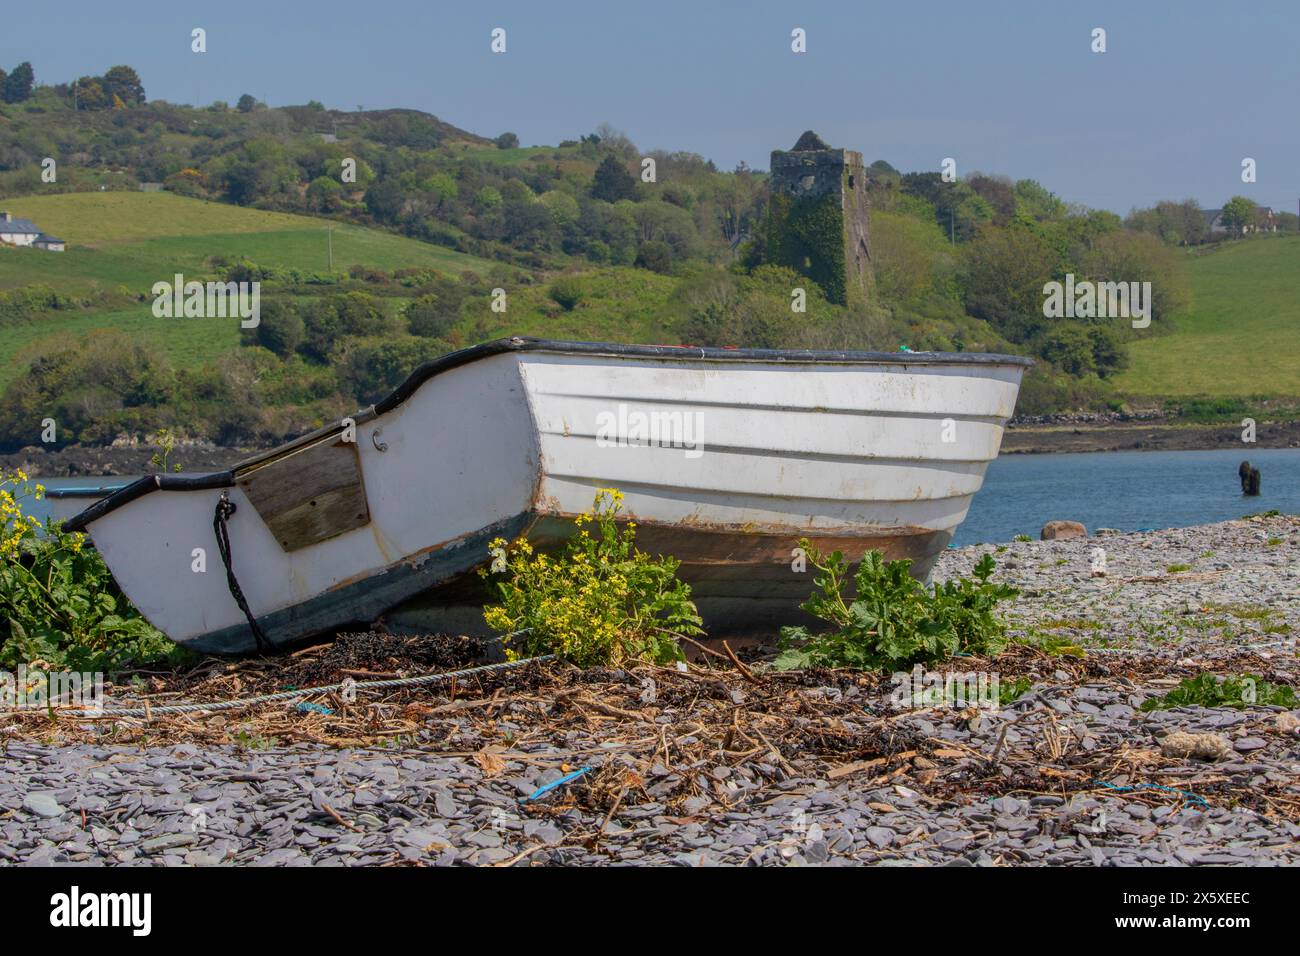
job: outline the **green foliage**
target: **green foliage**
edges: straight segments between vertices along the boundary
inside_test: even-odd
[[[448,350],[447,344],[441,340],[408,336],[398,336],[385,339],[362,339],[352,345],[347,351],[339,371],[340,380],[359,404],[366,405],[374,403],[387,396],[411,374],[415,368]]]
[[[34,83],[34,72],[30,62],[23,62],[17,66],[5,77],[3,86],[0,90],[0,97],[7,103],[13,104],[25,101],[31,97]]]
[[[634,199],[636,195],[636,180],[627,170],[622,162],[615,155],[611,154],[606,156],[595,171],[591,189],[591,196],[596,199],[611,203],[626,199]]]
[[[916,664],[934,664],[959,653],[993,655],[1005,645],[1005,625],[995,614],[998,602],[1018,595],[1017,589],[990,581],[996,563],[986,553],[974,567],[974,579],[958,578],[929,588],[909,575],[910,560],[886,562],[880,552],[869,552],[858,565],[854,578],[857,595],[847,600],[844,591],[850,568],[839,551],[824,556],[806,539],[799,542],[810,564],[820,572],[814,581],[817,591],[800,607],[832,627],[828,633],[814,634],[803,626],[782,628],[777,668],[785,669],[816,667],[850,667],[866,669],[905,670]]]
[[[845,258],[844,218],[837,195],[829,193],[819,198],[794,201],[783,195],[773,195],[770,201],[766,240],[768,262],[788,267],[814,280],[829,302],[847,304],[847,278]]]
[[[335,293],[325,297],[316,307],[308,310],[305,319],[305,336],[300,351],[308,357],[321,362],[330,361],[341,339],[348,337],[376,336],[394,331],[394,324],[374,297],[364,292],[355,291],[344,293]]]
[[[268,299],[261,303],[260,322],[254,331],[254,340],[281,358],[286,358],[294,354],[305,342],[306,327],[304,321],[291,300],[276,297]]]
[[[506,652],[511,659],[552,653],[579,666],[620,666],[634,662],[663,663],[683,659],[677,637],[702,634],[701,623],[688,586],[675,577],[679,562],[669,557],[652,557],[635,548],[635,523],[617,523],[623,495],[615,489],[598,489],[591,511],[574,519],[578,532],[569,538],[560,556],[536,554],[526,538],[509,543],[497,538],[488,546],[493,567],[482,572],[485,578],[505,575],[495,586],[501,603],[485,607],[485,621],[494,629],[507,635]]]
[[[55,670],[104,671],[176,655],[178,649],[138,614],[118,589],[101,557],[94,549],[85,547],[85,535],[63,532],[59,522],[49,521],[43,526],[23,511],[24,501],[40,499],[44,490],[20,472],[10,475],[0,474],[0,667],[11,670],[22,664]]]
[[[1255,675],[1245,674],[1238,676],[1229,675],[1221,679],[1207,671],[1195,677],[1185,679],[1166,695],[1145,700],[1139,708],[1145,712],[1176,707],[1244,707],[1249,705],[1280,706],[1293,709],[1300,705],[1294,689],[1288,685],[1274,685]]]
[[[21,322],[26,322],[40,317],[49,311],[66,311],[75,308],[78,303],[69,296],[61,294],[47,284],[37,284],[0,292],[0,327]]]
[[[553,301],[566,311],[572,311],[582,300],[585,294],[585,287],[581,279],[575,276],[563,276],[556,279],[549,287],[548,294]]]
[[[1032,687],[1032,680],[1027,677],[1020,677],[1010,683],[1000,683],[998,693],[999,698],[998,703],[1003,706],[1008,705],[1028,692]]]
[[[666,274],[671,271],[673,259],[673,250],[669,244],[660,240],[648,240],[639,246],[636,260],[636,264],[657,273]]]
[[[1239,235],[1243,233],[1247,227],[1253,224],[1256,205],[1250,198],[1242,196],[1233,196],[1224,206],[1221,213],[1223,225],[1231,232],[1235,232]]]

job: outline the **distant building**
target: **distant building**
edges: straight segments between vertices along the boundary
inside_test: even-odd
[[[64,241],[55,237],[43,233],[31,244],[36,248],[42,249],[48,251],[55,251],[62,252],[66,250],[66,245]]]
[[[43,232],[29,220],[14,217],[8,212],[0,211],[0,242],[17,246],[32,246]]]
[[[164,190],[164,184],[160,182],[139,182],[139,188],[141,192],[159,192]]]
[[[774,150],[771,154],[771,200],[769,206],[767,252],[770,261],[808,276],[820,285],[828,300],[840,304],[867,299],[871,282],[871,266],[868,239],[868,211],[865,173],[861,152],[832,148],[811,131],[806,131],[790,151]]]
[[[1260,232],[1278,232],[1278,226],[1276,216],[1271,207],[1255,206],[1255,222],[1244,228],[1243,233]],[[1201,214],[1205,219],[1208,230],[1213,234],[1227,234],[1229,230],[1222,220],[1223,209],[1215,209],[1201,210]]]

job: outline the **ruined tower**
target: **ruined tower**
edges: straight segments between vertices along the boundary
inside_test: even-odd
[[[865,173],[861,152],[831,148],[811,131],[806,131],[790,151],[776,150],[771,153],[771,196],[768,222],[767,257],[770,262],[789,267],[817,282],[830,301],[841,304],[866,300],[872,283]]]

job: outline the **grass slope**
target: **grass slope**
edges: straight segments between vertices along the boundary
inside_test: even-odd
[[[214,255],[245,256],[264,266],[328,272],[327,221],[184,198],[168,193],[72,193],[3,201],[4,209],[29,220],[70,244],[65,254],[0,246],[0,290],[42,283],[72,296],[124,287],[132,293],[148,293],[152,284],[180,272],[189,277],[205,277],[212,271],[205,260]],[[27,345],[51,335],[114,326],[162,347],[177,366],[196,366],[238,346],[238,324],[216,320],[154,318],[149,301],[131,309],[56,315],[29,324],[7,327],[0,339],[0,388],[18,373]],[[492,262],[382,231],[335,223],[333,230],[334,269],[341,273],[354,263],[385,270],[424,266],[455,274],[467,270],[486,273]]]
[[[1224,243],[1211,251],[1191,256],[1192,305],[1186,313],[1175,317],[1175,332],[1130,344],[1131,365],[1115,383],[1123,393],[1144,397],[1247,397],[1251,396],[1300,397],[1300,299],[1297,295],[1297,279],[1300,275],[1300,237],[1270,238]]]

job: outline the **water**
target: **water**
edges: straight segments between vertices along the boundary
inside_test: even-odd
[[[983,486],[953,540],[953,546],[1011,541],[1019,533],[1037,539],[1043,523],[1056,519],[1081,521],[1091,532],[1100,526],[1126,531],[1188,526],[1226,520],[1275,509],[1284,513],[1300,513],[1300,449],[1230,449],[1206,451],[1148,451],[1004,456],[990,463]],[[1241,496],[1237,467],[1246,458],[1261,471],[1261,496],[1249,498]]]
[[[1004,456],[991,463],[984,482],[953,542],[954,546],[1011,541],[1018,533],[1037,538],[1043,524],[1055,518],[1082,521],[1091,531],[1099,527],[1134,530],[1188,526],[1224,520],[1275,509],[1285,513],[1300,513],[1300,449],[1124,452]],[[1262,472],[1262,494],[1254,499],[1241,496],[1236,466],[1246,457]],[[89,506],[93,498],[45,500],[32,510],[41,518],[49,511],[39,508],[47,505],[57,517],[68,518]],[[41,482],[51,488],[125,484],[131,478],[52,478]]]

